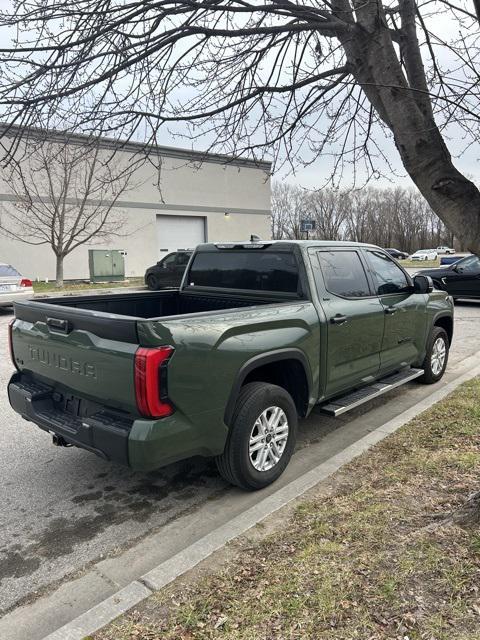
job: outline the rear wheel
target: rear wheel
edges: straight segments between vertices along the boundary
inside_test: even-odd
[[[149,276],[148,274],[146,281],[147,287],[151,290],[156,290],[159,288],[159,284],[157,279],[154,274],[150,274]]]
[[[434,327],[431,333],[428,342],[426,355],[422,367],[426,373],[418,380],[426,384],[432,384],[440,380],[443,376],[447,365],[449,352],[449,340],[446,331],[440,327]]]
[[[273,482],[283,473],[292,455],[296,443],[297,416],[296,407],[289,393],[281,387],[267,383],[253,382],[243,386],[238,398],[224,452],[216,460],[220,474],[229,482],[247,490],[257,490],[267,486]]]

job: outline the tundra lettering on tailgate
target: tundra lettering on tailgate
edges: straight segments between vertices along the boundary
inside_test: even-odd
[[[84,362],[67,357],[61,354],[49,351],[46,348],[29,345],[29,353],[31,361],[36,361],[43,365],[52,367],[74,374],[76,374],[95,379],[97,378],[96,366],[92,363]]]

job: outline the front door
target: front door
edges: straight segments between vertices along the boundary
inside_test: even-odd
[[[342,249],[329,249],[316,250],[322,281],[318,283],[318,294],[327,319],[325,397],[331,397],[343,391],[369,383],[378,373],[380,365],[380,353],[384,330],[384,308],[378,297],[372,295],[363,263],[358,250],[350,248]]]
[[[417,361],[423,348],[425,316],[425,294],[415,294],[410,281],[405,273],[386,253],[379,249],[365,249],[365,253],[375,292],[382,305],[385,316],[385,328],[381,351],[381,373],[387,373],[393,371]]]
[[[179,287],[181,283],[185,270],[190,258],[190,255],[185,253],[179,252],[176,257],[175,266],[175,279],[174,286]]]
[[[477,256],[469,256],[455,263],[449,273],[445,278],[444,283],[449,294],[453,296],[480,297],[480,258]]]

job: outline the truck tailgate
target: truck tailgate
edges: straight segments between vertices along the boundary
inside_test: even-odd
[[[134,356],[138,345],[135,336],[135,320],[129,319],[133,326],[128,337],[132,341],[125,342],[125,327],[120,328],[121,337],[116,340],[116,318],[109,318],[107,314],[102,314],[103,318],[87,312],[71,309],[62,309],[63,313],[58,313],[58,306],[29,302],[24,305],[16,305],[16,317],[12,329],[12,346],[16,366],[23,373],[31,373],[35,379],[63,392],[68,390],[74,395],[132,413],[137,413],[134,386]],[[101,319],[106,320],[102,327],[99,323]]]

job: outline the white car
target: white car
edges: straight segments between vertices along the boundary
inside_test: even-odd
[[[34,292],[31,280],[22,276],[15,268],[8,264],[4,263],[0,263],[0,307],[12,306],[14,302],[28,299],[33,297]]]
[[[410,256],[410,260],[417,261],[432,261],[437,259],[437,250],[419,250]]]
[[[452,248],[445,246],[438,246],[436,250],[437,254],[454,254],[455,252],[456,251]]]

